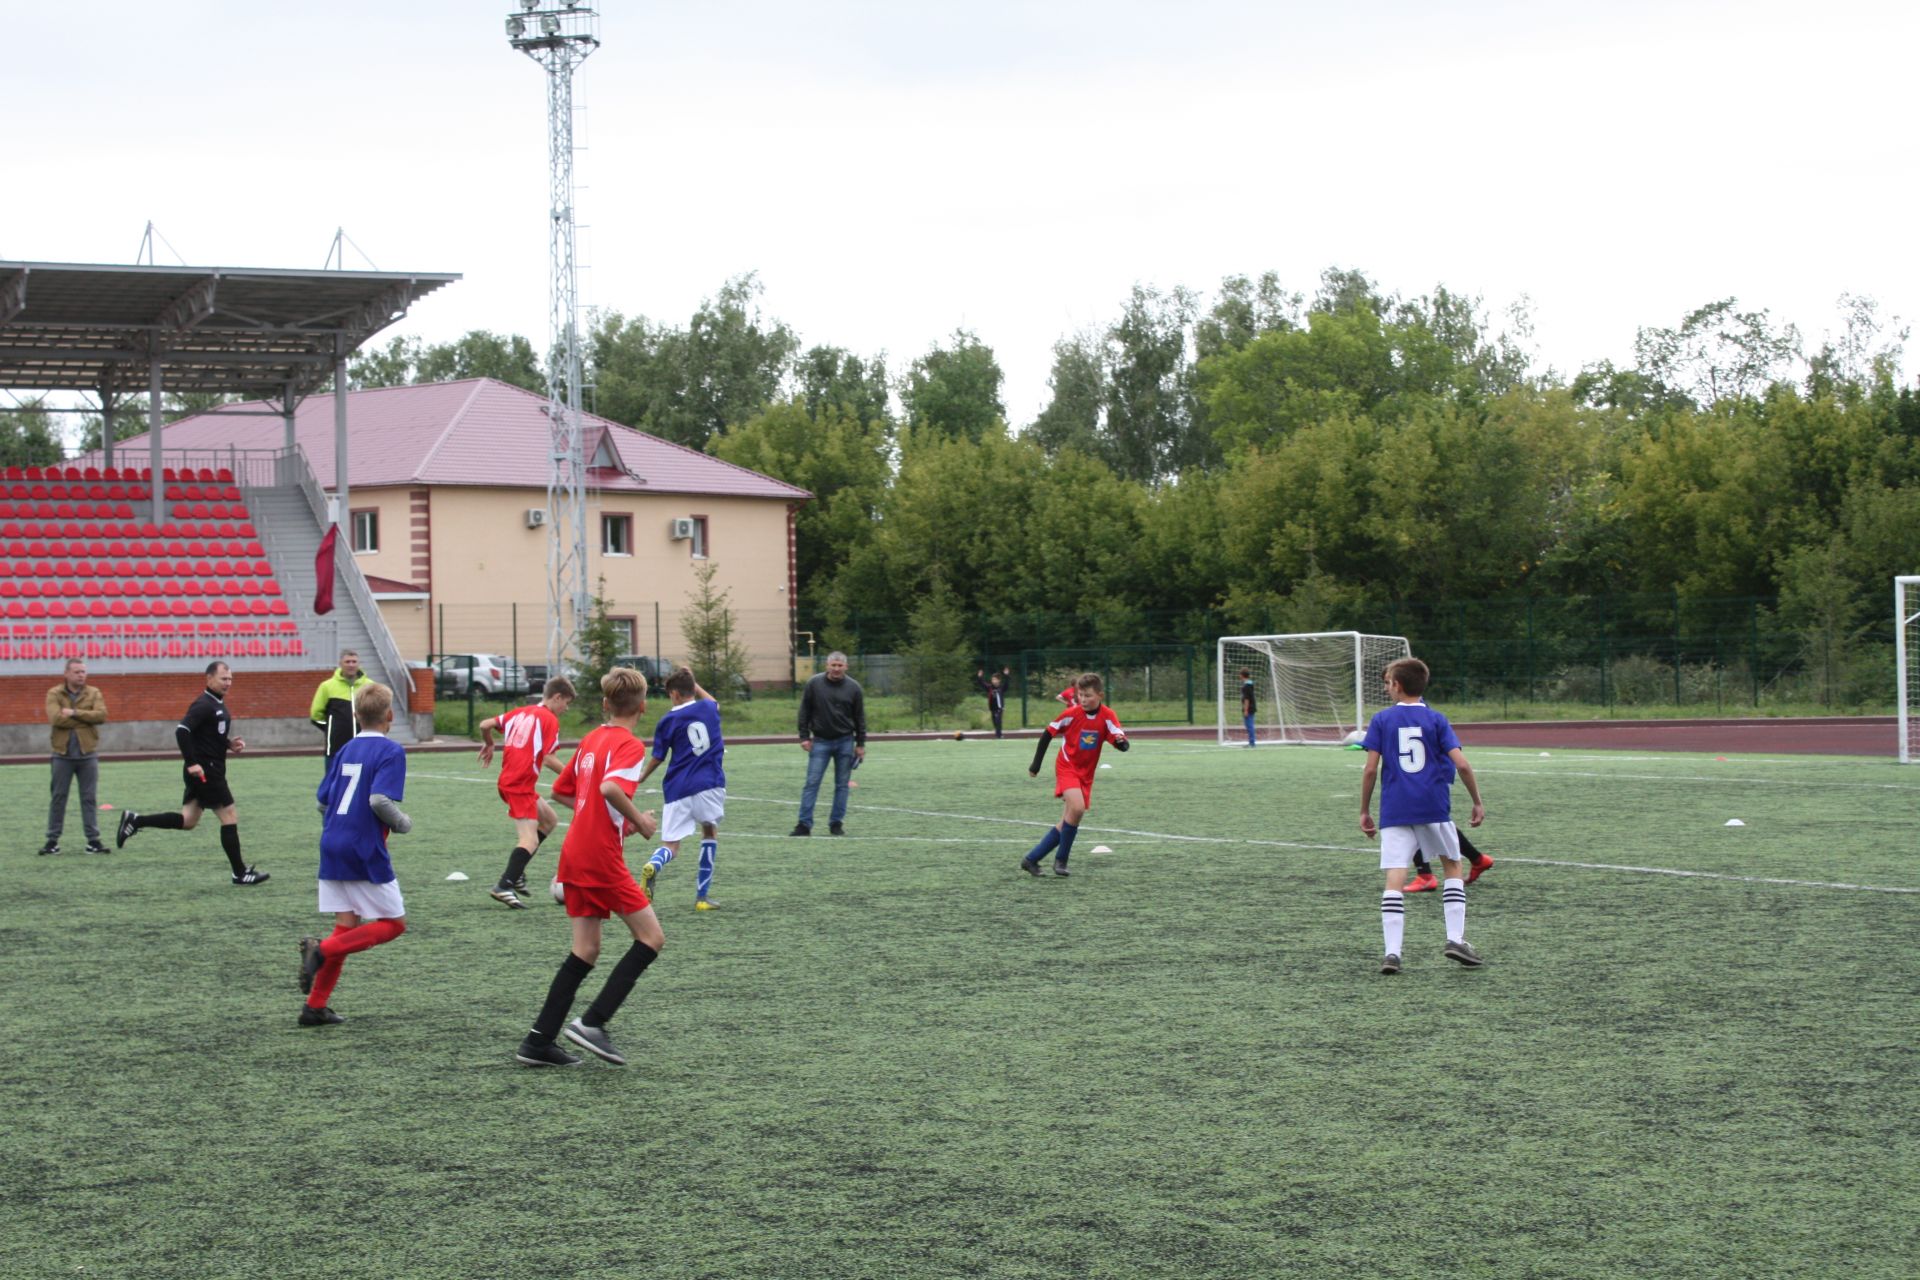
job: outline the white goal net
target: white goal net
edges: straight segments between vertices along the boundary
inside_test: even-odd
[[[1895,601],[1895,622],[1899,760],[1903,763],[1920,763],[1920,708],[1915,705],[1920,698],[1920,576],[1901,576],[1894,579]]]
[[[1242,713],[1243,697],[1249,681],[1254,705],[1252,741],[1259,743],[1340,744],[1353,730],[1364,728],[1373,713],[1387,704],[1380,676],[1388,662],[1412,655],[1406,638],[1346,632],[1222,637],[1217,646],[1218,742],[1245,745],[1250,741]]]

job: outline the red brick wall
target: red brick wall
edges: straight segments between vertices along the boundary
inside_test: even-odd
[[[109,722],[177,720],[205,686],[205,676],[197,671],[142,674],[104,674],[90,677],[89,683],[99,688],[107,704]],[[238,719],[307,718],[317,686],[331,674],[331,670],[249,672],[237,669],[229,698]],[[61,680],[57,669],[38,676],[0,676],[0,725],[45,724],[45,694]],[[413,713],[430,713],[434,706],[432,672],[412,671],[409,710]]]

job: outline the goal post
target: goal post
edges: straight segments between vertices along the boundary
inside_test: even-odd
[[[1221,637],[1217,643],[1216,666],[1218,743],[1245,745],[1249,741],[1241,712],[1243,673],[1252,681],[1255,707],[1253,739],[1254,743],[1339,745],[1351,731],[1365,727],[1374,711],[1386,705],[1380,674],[1389,662],[1412,654],[1406,638],[1347,631],[1277,635]]]
[[[1898,715],[1898,758],[1901,763],[1920,763],[1920,709],[1915,706],[1916,699],[1920,699],[1920,576],[1897,576],[1894,580],[1897,703]]]

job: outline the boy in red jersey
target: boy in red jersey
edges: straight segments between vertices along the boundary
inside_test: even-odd
[[[478,758],[481,766],[489,765],[494,753],[494,730],[499,729],[505,737],[498,791],[516,826],[516,843],[505,870],[489,896],[512,909],[525,909],[527,888],[525,869],[539,846],[557,825],[557,813],[538,793],[538,775],[543,763],[558,774],[563,768],[552,754],[559,736],[559,719],[575,700],[576,690],[565,676],[555,676],[545,683],[542,703],[518,708],[483,721],[479,727],[483,742]]]
[[[624,861],[623,834],[629,826],[650,841],[658,827],[651,812],[641,812],[631,800],[646,757],[646,744],[634,734],[646,704],[647,680],[638,670],[617,667],[600,680],[608,722],[587,735],[553,787],[553,798],[576,811],[561,850],[558,872],[572,929],[572,948],[553,980],[543,1008],[515,1055],[526,1066],[576,1066],[582,1061],[555,1043],[563,1028],[567,1038],[611,1064],[624,1066],[625,1058],[615,1049],[605,1027],[664,944],[664,936],[649,901]],[[580,985],[599,958],[603,920],[617,914],[632,934],[633,944],[617,964],[600,993],[581,1017],[565,1022]]]
[[[1080,822],[1089,808],[1094,776],[1103,744],[1109,740],[1123,753],[1130,748],[1125,732],[1111,709],[1102,705],[1103,683],[1098,674],[1082,674],[1072,687],[1077,699],[1074,706],[1043,729],[1029,773],[1037,777],[1051,739],[1062,737],[1062,749],[1056,760],[1056,796],[1063,798],[1063,817],[1022,860],[1021,869],[1033,876],[1040,876],[1040,861],[1047,852],[1055,850],[1054,875],[1069,876],[1067,863]]]

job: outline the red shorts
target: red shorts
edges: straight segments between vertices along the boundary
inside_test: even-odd
[[[1084,801],[1090,809],[1093,784],[1091,774],[1083,775],[1076,772],[1057,771],[1055,797],[1062,797],[1067,790],[1076,788],[1081,791]]]
[[[538,820],[539,793],[536,787],[513,788],[499,787],[498,793],[507,806],[510,818],[517,820]]]
[[[564,885],[566,914],[570,917],[606,919],[611,915],[627,915],[646,909],[650,904],[647,895],[629,875],[624,883],[608,886],[581,886],[570,884]]]

